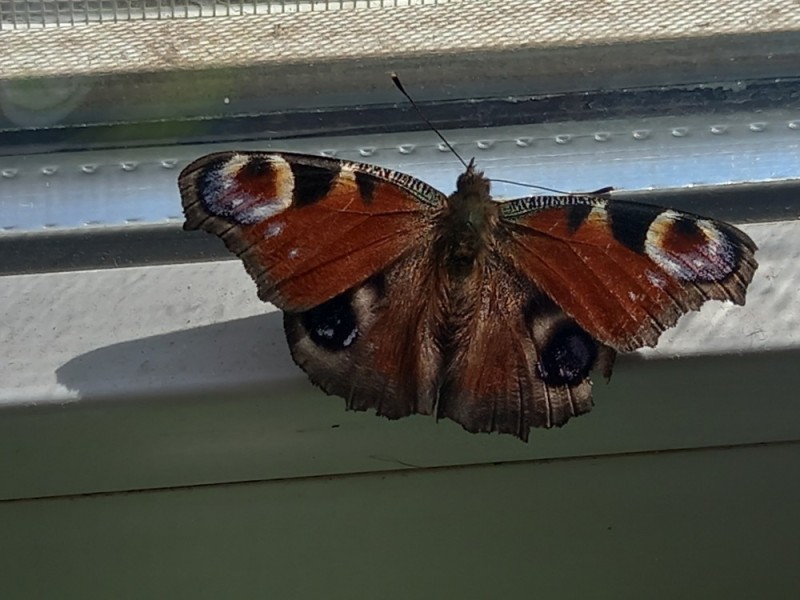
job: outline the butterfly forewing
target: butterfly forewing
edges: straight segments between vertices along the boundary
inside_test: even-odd
[[[310,309],[357,285],[384,268],[423,240],[430,225],[428,214],[445,200],[442,194],[419,180],[383,168],[321,157],[284,153],[226,152],[206,156],[189,165],[181,174],[179,181],[186,218],[185,229],[204,229],[221,237],[229,249],[240,257],[257,285],[260,299],[274,303],[284,310],[299,311]]]
[[[737,229],[724,223],[669,209],[593,196],[552,196],[516,200],[502,205],[503,227],[507,240],[507,256],[517,270],[529,278],[595,338],[620,351],[655,345],[660,334],[673,325],[682,314],[699,308],[706,300],[715,299],[744,304],[745,293],[757,266],[753,255],[756,247],[750,238]]]

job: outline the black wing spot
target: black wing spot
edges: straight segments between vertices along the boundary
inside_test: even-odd
[[[566,207],[567,224],[570,232],[574,233],[581,227],[591,212],[592,208],[591,204],[573,204]]]
[[[294,181],[293,206],[298,207],[308,206],[317,202],[324,198],[332,188],[335,181],[339,174],[338,170],[309,164],[297,163],[291,163],[291,167]]]
[[[362,198],[365,204],[371,204],[373,200],[376,182],[374,177],[361,171],[355,171],[355,181]]]
[[[324,349],[333,352],[341,351],[350,347],[356,340],[359,334],[357,318],[352,305],[352,296],[351,292],[346,292],[314,308],[304,312],[300,316],[301,322],[313,342]]]
[[[638,253],[644,253],[647,234],[652,223],[658,215],[664,212],[663,208],[641,204],[626,203],[609,201],[607,205],[607,209],[613,235],[615,239],[630,249]]]
[[[547,385],[575,385],[581,383],[589,374],[597,360],[598,352],[597,343],[590,335],[575,324],[570,322],[556,329],[547,341],[539,358],[538,369],[541,378]]]
[[[262,177],[270,174],[273,170],[273,166],[271,162],[263,157],[256,155],[251,155],[239,172],[241,176],[246,178],[253,177]]]
[[[678,236],[685,237],[692,239],[704,239],[705,235],[694,219],[682,217],[672,221],[671,226]]]

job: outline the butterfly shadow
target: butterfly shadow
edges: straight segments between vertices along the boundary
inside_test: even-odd
[[[354,431],[365,440],[364,447],[392,439],[401,448],[405,439],[443,435],[455,440],[453,447],[497,445],[510,451],[513,458],[639,451],[645,449],[708,446],[797,439],[800,408],[793,390],[800,388],[800,348],[763,352],[685,357],[662,360],[622,355],[609,385],[596,373],[594,391],[596,407],[589,415],[570,421],[567,428],[536,432],[534,445],[492,441],[492,436],[467,436],[456,425],[435,427],[434,419],[420,418],[405,426],[343,411],[342,402],[317,402],[317,394],[291,359],[285,342],[281,313],[275,312],[112,344],[75,357],[56,370],[57,381],[90,404],[107,404],[110,399],[146,397],[167,408],[176,402],[183,408],[176,413],[185,419],[189,404],[193,413],[208,405],[209,422],[245,414],[236,424],[261,422],[275,439],[274,432],[318,431],[325,444],[330,442],[327,431]],[[219,391],[233,392],[220,397]]]
[[[122,342],[99,348],[73,358],[56,370],[57,381],[83,399],[114,396],[177,393],[201,389],[219,389],[225,387],[261,387],[272,382],[303,378],[292,362],[285,343],[281,312],[272,313],[244,318]]]

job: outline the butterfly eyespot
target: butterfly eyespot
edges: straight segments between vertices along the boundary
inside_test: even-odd
[[[212,215],[240,225],[250,225],[258,223],[284,211],[291,205],[293,184],[291,171],[287,163],[278,157],[267,159],[257,156],[252,156],[237,153],[216,158],[197,172],[196,186],[205,192],[199,199],[206,211]],[[269,181],[269,185],[265,185],[264,181]]]
[[[334,352],[346,349],[356,341],[359,333],[357,318],[352,306],[351,293],[345,293],[303,313],[301,317],[301,322],[313,342],[326,350]]]
[[[669,274],[681,281],[720,281],[730,274],[736,267],[737,262],[734,250],[728,238],[715,225],[704,219],[694,220],[680,217],[673,211],[667,210],[656,217],[649,227],[645,244],[645,251],[650,258]]]
[[[538,365],[538,370],[542,380],[551,385],[573,385],[582,382],[588,375],[594,365],[598,355],[597,343],[590,335],[572,322],[557,329],[551,336],[541,353]]]

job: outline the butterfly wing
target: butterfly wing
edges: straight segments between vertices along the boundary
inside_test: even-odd
[[[447,349],[448,363],[437,410],[438,416],[453,419],[469,431],[509,433],[527,441],[530,428],[560,426],[572,417],[588,412],[592,407],[590,372],[597,367],[608,376],[616,353],[597,341],[569,317],[530,280],[516,272],[499,252],[489,254],[465,283],[461,297],[453,299],[457,307]]]
[[[284,323],[288,342],[295,362],[305,370],[312,381],[327,393],[343,397],[349,409],[360,410],[374,408],[379,415],[396,418],[416,413],[431,414],[437,399],[443,355],[438,341],[443,327],[446,300],[441,296],[445,289],[437,282],[438,273],[430,243],[417,247],[394,265],[360,285],[311,310],[300,313],[284,312]]]
[[[299,313],[285,313],[285,328],[293,358],[325,392],[345,398],[349,409],[362,410],[374,408],[379,415],[396,418],[418,413],[452,419],[471,432],[503,432],[528,440],[529,428],[562,425],[570,418],[592,409],[590,373],[597,366],[609,373],[614,352],[595,340],[527,279],[518,275],[498,253],[486,255],[467,277],[454,281],[430,244],[418,247],[383,273],[312,310]]]
[[[455,299],[457,329],[449,344],[437,414],[455,420],[471,431],[499,431],[527,439],[530,427],[555,427],[592,409],[590,372],[598,368],[608,377],[617,352],[655,344],[661,332],[675,324],[680,316],[711,299],[730,300],[740,305],[757,266],[753,255],[757,246],[744,233],[727,224],[676,211],[592,195],[525,198],[500,205],[500,221],[486,260],[465,283],[463,298]]]
[[[504,254],[518,272],[531,280],[587,332],[602,343],[620,351],[655,345],[660,334],[674,324],[682,314],[697,309],[708,300],[727,300],[744,305],[746,290],[758,265],[754,258],[756,246],[748,236],[731,225],[690,214],[639,203],[616,201],[607,197],[587,196],[544,197],[516,199],[501,206],[501,235],[505,241]]]
[[[179,182],[185,216],[184,229],[203,229],[220,237],[229,249],[240,257],[257,285],[260,298],[288,311],[304,311],[317,306],[358,285],[394,261],[429,235],[431,215],[445,200],[444,195],[417,179],[384,168],[322,157],[286,153],[224,152],[206,156],[190,164],[180,175]]]

